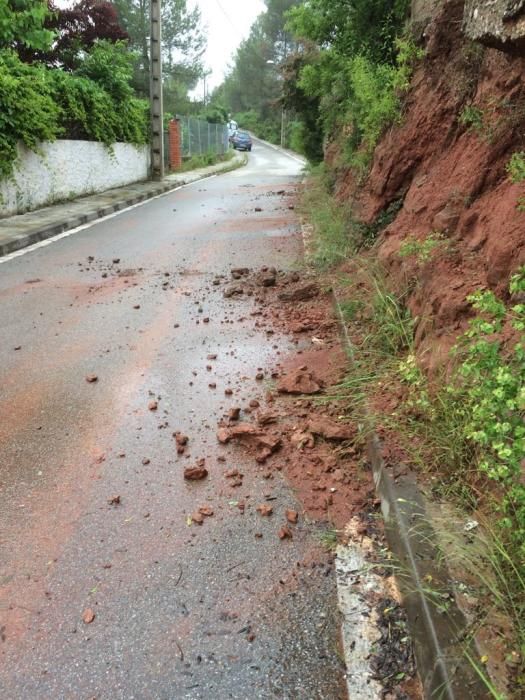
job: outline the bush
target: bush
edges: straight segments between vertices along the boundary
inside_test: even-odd
[[[111,45],[104,42],[94,47],[92,54],[87,56],[81,70],[76,74],[67,73],[59,69],[49,69],[37,64],[25,64],[11,51],[0,52],[0,176],[10,176],[17,156],[17,145],[20,141],[30,150],[38,150],[39,141],[52,141],[59,137],[95,140],[108,145],[118,141],[142,144],[148,141],[148,107],[146,102],[135,98],[130,84],[131,72],[130,58],[123,45]]]
[[[53,141],[64,132],[60,122],[60,109],[54,100],[52,87],[48,72],[43,68],[23,64],[13,52],[0,52],[0,176],[5,177],[12,173],[12,167],[17,155],[17,145],[20,141],[29,149],[36,150],[40,141]]]
[[[514,152],[506,167],[507,172],[510,178],[513,183],[522,183],[525,179],[525,152]]]

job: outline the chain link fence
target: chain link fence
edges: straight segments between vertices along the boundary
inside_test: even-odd
[[[229,147],[229,136],[226,124],[214,124],[193,117],[183,116],[178,116],[181,128],[181,149],[183,158],[188,158],[194,156],[208,153],[223,154],[227,152]]]

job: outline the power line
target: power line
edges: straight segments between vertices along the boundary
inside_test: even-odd
[[[235,24],[228,13],[224,8],[221,3],[220,0],[215,0],[216,3],[219,8],[229,23],[236,32],[239,32],[239,29]]]

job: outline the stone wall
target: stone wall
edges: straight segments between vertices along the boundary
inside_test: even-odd
[[[467,37],[491,47],[515,54],[525,54],[525,0],[466,0],[464,14],[464,31]]]
[[[149,146],[139,146],[123,143],[115,143],[110,150],[98,142],[85,141],[59,140],[54,142],[41,144],[40,153],[33,152],[19,146],[19,157],[12,177],[0,182],[0,217],[23,213],[55,203],[129,184],[147,179],[149,174]]]

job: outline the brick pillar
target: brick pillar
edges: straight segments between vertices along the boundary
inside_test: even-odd
[[[181,134],[180,121],[177,119],[172,119],[169,123],[168,133],[169,141],[169,165],[171,170],[178,170],[182,165]]]

